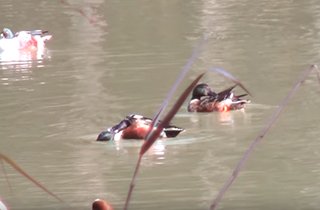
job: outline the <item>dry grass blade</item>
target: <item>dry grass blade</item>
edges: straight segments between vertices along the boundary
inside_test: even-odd
[[[145,141],[141,148],[140,153],[140,155],[142,155],[146,152],[159,136],[165,126],[167,126],[180,108],[186,99],[198,82],[202,77],[205,74],[201,74],[188,86],[178,99],[177,101],[172,108],[167,114],[161,122],[159,123],[154,131],[150,131],[152,132]]]
[[[262,142],[261,141],[274,124],[276,122],[283,110],[287,105],[289,101],[293,96],[298,89],[306,78],[313,70],[318,71],[318,67],[316,65],[312,65],[304,71],[288,94],[287,95],[282,101],[279,105],[278,107],[270,118],[265,127],[261,130],[256,138],[255,138],[238,163],[229,178],[223,186],[218,193],[211,206],[210,207],[211,210],[214,210],[218,205],[220,201],[223,197],[226,192],[232,184],[237,177],[240,171],[243,167],[247,159],[258,143]]]
[[[230,73],[225,70],[224,70],[220,68],[209,68],[209,71],[212,71],[222,75],[223,76],[228,79],[232,81],[239,86],[251,96],[252,96],[252,95],[244,85],[236,78]]]
[[[5,168],[4,161],[4,160],[0,158],[0,160],[2,167],[3,172],[5,176],[5,179],[7,183],[11,193],[12,193],[12,187],[9,181],[9,179]]]
[[[37,186],[50,195],[61,202],[63,202],[63,200],[61,199],[56,195],[50,191],[44,186],[39,182],[36,180],[26,172],[16,163],[14,161],[3,154],[0,153],[0,159],[4,161],[14,168],[17,171],[22,175],[25,177]]]
[[[130,185],[127,196],[124,208],[124,210],[127,210],[130,202],[132,193],[135,186],[135,181],[141,164],[142,156],[143,155],[139,155],[138,161],[137,161],[135,169]]]
[[[160,107],[158,112],[157,112],[153,118],[155,121],[154,125],[156,125],[158,121],[161,117],[163,112],[167,106],[174,93],[179,85],[183,80],[185,76],[191,68],[193,64],[197,58],[200,53],[202,48],[204,47],[207,42],[207,41],[210,36],[208,36],[204,35],[199,41],[199,42],[194,49],[191,56],[188,60],[184,67],[182,69],[177,79],[170,90],[167,96],[164,100]]]
[[[135,186],[135,182],[140,166],[141,161],[143,156],[145,153],[151,146],[159,136],[165,126],[169,124],[172,119],[180,108],[186,99],[198,82],[202,77],[205,74],[201,74],[190,84],[180,96],[177,101],[171,109],[164,118],[157,126],[155,130],[151,130],[150,134],[148,134],[146,139],[140,150],[139,156],[135,169],[130,185],[130,187],[127,196],[124,208],[124,210],[127,210],[131,198],[132,192]],[[152,125],[156,125],[156,123],[157,119],[153,119]]]

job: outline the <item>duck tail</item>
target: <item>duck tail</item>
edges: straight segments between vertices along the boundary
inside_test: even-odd
[[[28,32],[32,35],[40,35],[41,36],[49,33],[49,31],[47,30],[33,30]]]
[[[237,84],[234,85],[218,93],[216,98],[217,98],[218,101],[221,101],[229,97],[231,92],[237,85]]]
[[[184,129],[179,127],[173,126],[169,126],[163,129],[163,130],[166,135],[167,138],[173,138],[175,137],[180,133],[186,129]]]
[[[242,94],[240,95],[234,96],[239,99],[243,97],[249,95],[247,94]]]
[[[47,41],[51,40],[52,36],[53,35],[46,35],[41,37],[43,41],[43,42],[47,42]]]

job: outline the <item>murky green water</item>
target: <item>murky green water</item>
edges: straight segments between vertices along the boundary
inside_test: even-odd
[[[185,65],[204,34],[210,36],[176,94],[175,98],[194,77],[212,67],[220,67],[228,70],[238,77],[253,93],[252,104],[243,112],[199,114],[188,114],[185,105],[173,120],[174,124],[186,128],[185,132],[176,139],[158,141],[144,158],[131,203],[130,209],[208,209],[215,196],[248,146],[265,124],[268,118],[293,85],[303,69],[320,60],[320,7],[317,1],[215,1],[211,0],[193,1],[174,0],[152,1],[141,0],[131,1],[64,1],[53,0],[31,1],[10,0],[0,2],[1,27],[10,27],[15,31],[29,29],[48,29],[53,35],[44,57],[33,61],[27,56],[22,58],[1,56],[0,83],[0,152],[9,156],[52,191],[65,200],[70,206],[60,203],[40,190],[10,167],[4,163],[10,186],[6,183],[5,172],[0,168],[0,197],[13,209],[89,209],[93,200],[99,197],[109,200],[119,210],[123,207],[139,151],[142,142],[98,143],[94,140],[101,130],[118,122],[127,114],[138,113],[151,117],[155,114],[182,69]],[[296,94],[278,122],[254,152],[239,177],[221,202],[219,209],[317,209],[320,203],[319,126],[319,88],[315,75],[311,75]],[[227,87],[232,83],[209,71],[201,81],[207,82],[217,90]]]

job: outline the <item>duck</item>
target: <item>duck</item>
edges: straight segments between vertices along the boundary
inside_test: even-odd
[[[101,132],[98,136],[96,140],[99,141],[108,141],[113,140],[117,141],[123,139],[145,139],[145,138],[149,131],[152,123],[152,119],[138,114],[131,114],[127,116],[119,123],[111,127],[106,130]],[[167,125],[163,130],[160,135],[160,138],[173,138],[175,137],[185,129],[172,125]]]
[[[201,83],[196,85],[192,92],[192,96],[187,108],[188,112],[227,112],[233,110],[239,110],[245,108],[246,104],[250,103],[250,100],[246,99],[242,99],[249,94],[236,95],[233,91],[237,84],[230,87],[222,91],[217,93],[213,91],[207,83]]]
[[[14,34],[11,29],[7,28],[3,28],[3,29],[0,35],[0,52],[6,51],[19,50],[32,51],[36,51],[37,49],[41,49],[45,47],[45,43],[51,39],[52,35],[48,34],[49,32],[45,30],[20,31]]]

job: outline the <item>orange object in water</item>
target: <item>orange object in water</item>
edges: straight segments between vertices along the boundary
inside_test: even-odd
[[[96,199],[92,204],[92,210],[114,210],[112,206],[107,201],[100,199]]]

